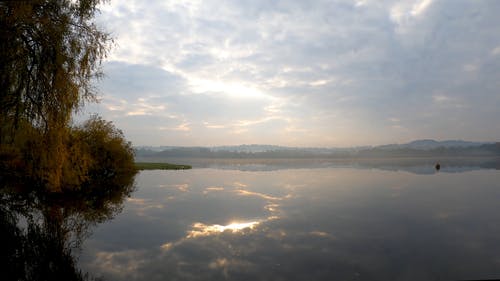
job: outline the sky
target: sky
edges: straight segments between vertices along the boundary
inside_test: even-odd
[[[404,1],[376,0],[313,0],[200,0],[152,1],[114,0],[102,6],[97,20],[99,26],[111,33],[115,43],[102,67],[106,77],[97,82],[100,103],[87,106],[81,118],[95,112],[115,124],[134,145],[214,146],[218,145],[265,144],[298,146],[342,147],[406,142],[417,139],[430,138],[438,140],[457,139],[480,141],[500,141],[500,0],[408,0]]]

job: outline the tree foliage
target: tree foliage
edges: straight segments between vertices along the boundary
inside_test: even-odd
[[[93,116],[81,126],[74,130],[77,135],[76,139],[78,139],[82,142],[84,151],[89,154],[90,158],[88,169],[89,176],[95,179],[107,180],[121,174],[127,174],[136,171],[134,163],[134,152],[131,143],[126,141],[122,131],[118,129],[109,121],[104,120],[98,116]]]
[[[25,120],[46,133],[51,130],[57,130],[67,125],[71,116],[86,101],[91,100],[96,96],[91,83],[92,78],[100,75],[99,64],[106,54],[110,40],[107,34],[99,29],[92,21],[97,10],[96,5],[102,1],[92,0],[33,0],[29,1],[4,1],[0,2],[0,104],[0,117],[2,123],[10,126],[2,126],[2,143],[12,141],[18,131],[20,121]]]
[[[96,93],[92,85],[93,79],[101,76],[100,65],[109,48],[111,41],[107,33],[98,28],[93,19],[98,10],[97,6],[104,0],[30,0],[28,1],[0,1],[0,165],[9,176],[26,176],[54,191],[59,191],[68,186],[77,186],[87,181],[94,175],[108,176],[113,173],[128,170],[129,162],[133,163],[133,156],[130,144],[125,141],[122,133],[109,122],[94,117],[81,127],[70,127],[71,116],[82,107],[84,103],[95,99]]]
[[[10,177],[10,181],[21,178],[30,182],[35,186],[44,186],[53,191],[74,190],[90,186],[99,186],[101,182],[109,182],[112,178],[127,177],[136,172],[134,161],[134,153],[131,143],[126,140],[121,130],[117,129],[112,122],[103,120],[100,116],[93,116],[80,126],[66,127],[57,140],[49,140],[36,129],[28,124],[22,124],[23,129],[18,135],[14,144],[10,150],[4,149],[0,156],[0,164],[3,168],[0,172],[0,177]],[[58,140],[61,144],[55,147],[48,144]]]

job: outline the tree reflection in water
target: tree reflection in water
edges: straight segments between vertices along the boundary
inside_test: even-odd
[[[134,173],[126,175],[122,175],[111,180],[96,182],[83,186],[77,191],[69,191],[62,193],[53,193],[41,192],[42,188],[32,188],[0,179],[0,243],[1,253],[0,270],[2,280],[95,280],[95,278],[77,268],[74,253],[79,250],[84,239],[89,235],[92,228],[96,225],[112,218],[122,210],[124,200],[129,197],[134,188]]]

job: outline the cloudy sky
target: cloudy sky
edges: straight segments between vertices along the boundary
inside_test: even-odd
[[[116,124],[135,145],[197,145],[272,144],[292,146],[316,146],[331,147],[404,142],[421,138],[500,141],[500,1],[424,0],[393,1],[389,0],[276,0],[179,0],[147,1],[115,0],[103,7],[97,22],[115,38],[115,45],[103,66],[106,77],[97,84],[100,92],[100,104],[87,106],[86,113],[97,113]]]

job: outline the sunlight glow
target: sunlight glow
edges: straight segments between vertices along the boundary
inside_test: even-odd
[[[412,6],[411,15],[414,16],[418,16],[421,14],[432,4],[433,0],[425,0],[418,2]]]
[[[261,221],[251,221],[249,222],[233,222],[227,225],[220,225],[216,224],[212,225],[208,225],[198,222],[193,224],[193,230],[188,232],[187,238],[193,238],[203,236],[207,236],[229,231],[233,233],[239,233],[246,229],[252,229],[256,227]]]
[[[242,189],[237,189],[239,190],[235,190],[236,193],[243,196],[254,196],[269,200],[282,200],[282,198],[268,195],[261,193],[250,191]]]
[[[230,81],[224,81],[207,79],[189,78],[190,82],[191,90],[196,93],[224,93],[230,97],[239,98],[250,98],[267,99],[271,99],[272,97],[264,93],[259,89],[247,83],[236,82]]]

